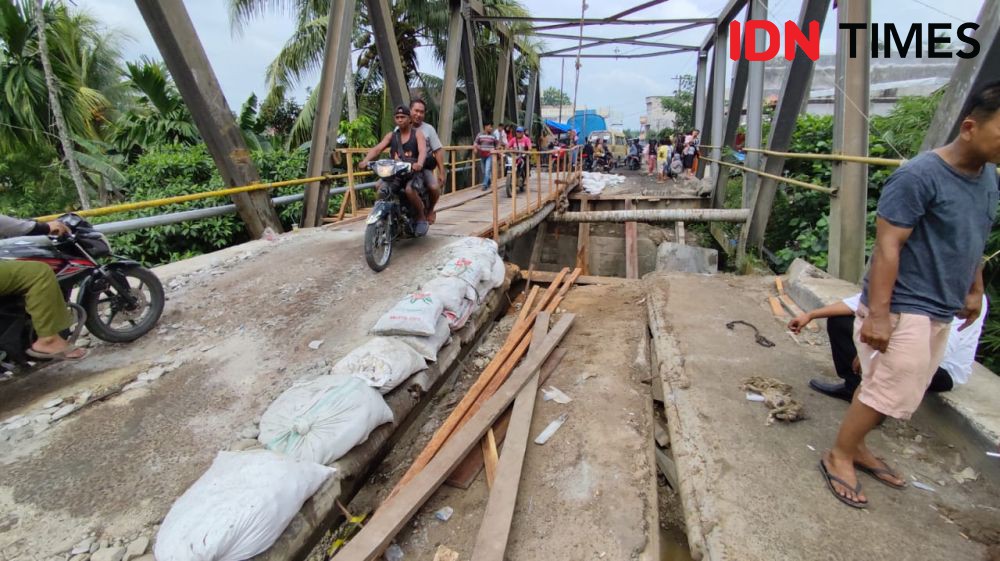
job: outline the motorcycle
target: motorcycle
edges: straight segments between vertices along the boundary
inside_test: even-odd
[[[416,238],[413,221],[415,214],[404,194],[405,187],[410,180],[420,195],[426,209],[430,206],[429,198],[425,190],[419,188],[423,175],[413,172],[411,163],[390,159],[381,159],[370,164],[371,169],[383,181],[379,191],[379,198],[367,218],[364,241],[364,250],[367,263],[372,270],[379,272],[386,268],[390,260],[393,242],[398,239]]]
[[[165,299],[162,284],[153,272],[136,262],[113,255],[108,239],[77,214],[65,214],[57,219],[69,227],[71,233],[66,237],[32,236],[0,240],[0,260],[40,261],[47,264],[54,270],[60,288],[75,319],[75,328],[62,333],[72,344],[85,326],[92,335],[107,342],[122,343],[134,341],[147,333],[156,325],[163,311]],[[8,362],[2,366],[12,370],[15,364],[26,364],[29,359],[26,353],[37,338],[20,296],[2,296],[0,301],[0,352]]]
[[[617,163],[613,157],[609,155],[602,155],[595,158],[593,165],[593,171],[603,173],[609,173],[617,167]]]
[[[514,166],[516,166],[518,192],[524,192],[528,173],[525,154],[517,154],[513,155],[507,154],[505,158],[506,181],[505,192],[507,197],[510,198],[512,194],[512,187],[513,177],[511,171]]]
[[[634,171],[638,170],[641,166],[640,157],[636,154],[631,154],[626,157],[625,164],[627,170]]]

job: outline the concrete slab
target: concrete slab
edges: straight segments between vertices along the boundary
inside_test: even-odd
[[[566,392],[573,401],[564,405],[537,397],[529,438],[533,439],[554,419],[565,412],[569,418],[544,446],[528,443],[506,557],[515,560],[659,560],[656,476],[651,452],[652,440],[649,386],[639,381],[648,376],[649,364],[643,296],[639,283],[627,286],[574,286],[560,307],[577,315],[573,326],[560,346],[569,352],[546,383]],[[432,561],[439,544],[458,552],[460,560],[470,558],[488,495],[482,474],[467,491],[442,486],[395,539],[409,561]],[[377,506],[450,409],[460,399],[474,375],[441,396],[428,424],[412,429],[412,449],[399,448],[393,451],[350,508],[361,513]],[[447,522],[436,519],[434,513],[447,505],[455,511]]]
[[[954,477],[973,462],[940,418],[926,415],[907,424],[889,420],[869,437],[869,446],[910,477],[935,488],[933,493],[911,487],[899,492],[861,477],[871,505],[867,511],[853,510],[837,501],[826,488],[817,468],[820,455],[833,441],[847,404],[807,390],[808,379],[818,375],[833,376],[826,346],[798,345],[788,337],[765,303],[773,288],[773,278],[653,274],[644,279],[649,291],[647,299],[665,397],[665,408],[692,550],[696,559],[754,561],[849,560],[918,560],[941,559],[979,561],[986,557],[988,546],[998,544],[999,475],[995,471],[976,473],[978,479],[959,483]],[[803,404],[809,419],[795,423],[767,426],[765,405],[747,400],[740,381],[749,376],[773,377],[793,387],[793,397]],[[755,343],[752,330],[741,327],[732,332],[724,326],[735,319],[751,322],[776,345],[769,349]]]
[[[167,289],[168,303],[158,329],[131,345],[96,344],[86,362],[55,364],[5,383],[0,419],[36,410],[51,399],[90,393],[85,406],[56,422],[30,424],[31,431],[0,443],[0,559],[49,558],[66,552],[91,532],[114,538],[150,537],[176,498],[205,471],[218,450],[226,448],[249,430],[272,400],[298,378],[317,375],[368,337],[367,332],[381,314],[423,279],[435,275],[433,251],[455,239],[436,235],[400,244],[388,269],[376,275],[364,263],[360,233],[319,229],[281,236],[275,242],[259,241],[173,265],[158,271]],[[156,363],[172,364],[170,372],[142,387],[122,392],[122,386]],[[308,347],[312,340],[325,341],[317,351]]]
[[[657,249],[656,271],[705,274],[714,274],[718,272],[718,251],[713,249],[672,242],[663,242]]]

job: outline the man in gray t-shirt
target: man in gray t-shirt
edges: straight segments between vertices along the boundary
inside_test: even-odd
[[[883,187],[878,207],[876,240],[853,330],[862,372],[861,383],[842,422],[834,447],[823,455],[818,466],[830,491],[842,502],[856,508],[866,508],[869,502],[862,492],[857,471],[865,472],[889,487],[902,488],[906,480],[865,446],[865,436],[887,416],[906,420],[916,410],[945,352],[952,316],[966,320],[960,330],[972,324],[981,313],[984,289],[982,271],[985,243],[997,214],[998,182],[996,163],[1000,163],[1000,82],[994,82],[970,98],[957,138],[947,145],[918,156],[895,171]]]
[[[444,157],[443,146],[434,127],[424,121],[426,113],[426,104],[422,99],[416,98],[411,101],[410,110],[414,128],[422,132],[427,142],[428,156],[427,160],[424,164],[423,176],[430,200],[430,207],[426,213],[429,224],[433,224],[436,218],[435,207],[440,195],[440,187],[444,182]]]

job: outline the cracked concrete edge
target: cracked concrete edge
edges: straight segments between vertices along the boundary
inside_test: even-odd
[[[1000,377],[978,363],[973,363],[973,371],[968,384],[956,387],[953,391],[927,396],[935,405],[942,408],[980,442],[993,446],[1000,441],[1000,412],[995,405],[1000,399]],[[861,290],[858,285],[834,277],[801,259],[796,259],[789,267],[785,284],[787,291],[800,307],[807,311],[834,303]]]
[[[436,363],[420,374],[410,378],[405,387],[398,388],[386,395],[386,401],[393,413],[394,422],[375,429],[366,440],[331,465],[338,471],[311,497],[307,500],[276,542],[266,551],[254,557],[254,561],[286,561],[290,559],[304,559],[341,514],[336,501],[346,504],[352,499],[367,478],[367,472],[388,453],[388,449],[405,430],[433,396],[427,389],[434,389],[445,374],[461,364],[459,357],[463,350],[469,350],[480,332],[497,319],[513,277],[509,269],[504,284],[492,293],[463,329],[455,333],[450,343],[441,349]]]
[[[713,513],[715,509],[706,490],[706,461],[698,446],[698,437],[694,434],[688,434],[687,416],[681,409],[690,381],[684,371],[683,359],[676,341],[671,335],[669,324],[664,316],[668,297],[663,286],[647,282],[647,308],[653,344],[652,353],[654,364],[654,383],[659,380],[663,387],[664,405],[674,462],[677,466],[680,489],[676,489],[681,499],[690,551],[692,559],[714,561],[723,559],[720,535],[721,529]]]

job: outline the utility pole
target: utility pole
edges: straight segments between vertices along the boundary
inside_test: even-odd
[[[560,90],[559,107],[559,122],[562,123],[562,112],[564,93],[564,83],[565,61],[563,57],[561,65]]]

